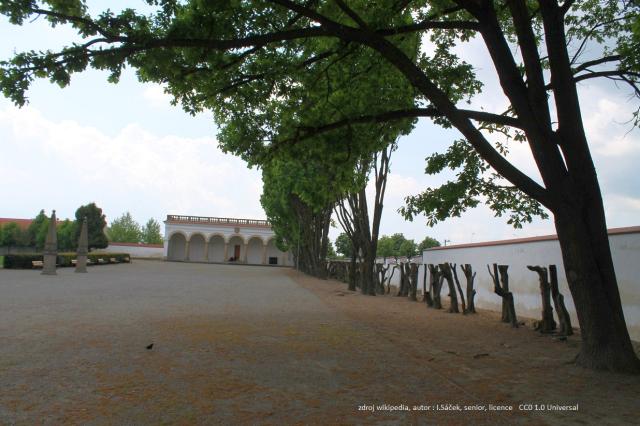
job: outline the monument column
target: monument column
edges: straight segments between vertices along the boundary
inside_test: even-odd
[[[87,266],[88,244],[88,230],[87,219],[85,215],[82,223],[81,232],[79,237],[77,253],[76,260],[76,265],[75,272],[80,273],[86,273],[87,271],[86,264]]]
[[[266,264],[267,248],[267,244],[263,244],[262,257],[262,264],[264,265]]]
[[[46,275],[57,275],[56,269],[57,251],[57,221],[55,211],[53,209],[46,238],[43,255],[43,269],[41,274]]]
[[[224,257],[223,262],[227,262],[229,258],[228,253],[228,243],[229,242],[225,241],[224,246]]]

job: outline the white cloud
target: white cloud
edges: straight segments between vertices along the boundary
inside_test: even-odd
[[[160,85],[154,84],[148,86],[143,92],[143,97],[152,107],[157,108],[165,108],[171,105],[172,96],[164,92],[164,87]]]
[[[214,216],[265,217],[258,202],[262,186],[259,172],[248,170],[241,159],[221,153],[214,138],[188,138],[171,135],[159,136],[136,124],[130,124],[112,136],[70,120],[56,122],[49,120],[35,109],[8,107],[0,111],[0,144],[4,161],[0,160],[0,174],[4,182],[19,182],[21,185],[5,185],[4,189],[15,202],[13,215],[24,216],[26,210],[35,213],[41,208],[58,208],[62,215],[71,216],[79,205],[95,200],[111,220],[128,209],[139,222],[151,217],[162,218],[169,213]],[[10,215],[4,208],[2,215]]]

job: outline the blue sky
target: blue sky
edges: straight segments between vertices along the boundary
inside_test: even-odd
[[[4,98],[0,98],[0,179],[4,193],[0,217],[33,217],[41,209],[57,209],[59,217],[72,217],[78,205],[94,201],[101,207],[110,221],[128,210],[140,223],[151,217],[162,220],[169,214],[265,218],[259,203],[261,185],[260,172],[248,169],[240,159],[224,154],[217,148],[215,124],[208,113],[193,117],[172,106],[160,86],[139,83],[133,71],[127,69],[118,85],[106,83],[106,73],[91,71],[75,75],[70,86],[62,89],[45,81],[37,81],[29,92],[30,105],[19,110]],[[399,141],[399,148],[393,155],[391,172],[381,229],[382,234],[400,232],[418,241],[427,235],[454,243],[460,243],[553,233],[553,222],[539,220],[516,231],[484,206],[428,229],[421,216],[413,222],[405,222],[397,212],[405,197],[445,181],[447,176],[424,176],[424,158],[436,150],[443,150],[458,134],[440,129],[422,119],[413,132]],[[581,85],[583,115],[604,195],[609,227],[640,225],[640,178],[635,170],[640,160],[640,133],[626,124],[637,100],[629,100],[627,90],[605,83]],[[12,26],[0,17],[0,59],[9,58],[14,51],[59,47],[74,34],[65,28],[49,29],[41,19],[22,28]],[[498,86],[491,78],[492,67],[478,43],[459,49],[486,79],[485,90],[473,103],[488,110],[500,111],[505,103]],[[535,177],[527,146],[517,146],[512,151],[513,161]],[[341,230],[333,229],[334,238]]]

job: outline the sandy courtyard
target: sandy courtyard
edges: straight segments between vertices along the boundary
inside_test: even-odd
[[[515,330],[499,322],[496,315],[485,311],[469,317],[428,309],[422,304],[391,296],[367,297],[347,292],[345,284],[312,279],[285,268],[255,267],[137,261],[132,264],[92,267],[87,274],[75,274],[72,269],[61,269],[56,277],[41,276],[38,271],[0,270],[0,424],[484,424],[629,424],[638,422],[640,378],[587,371],[567,363],[577,352],[577,337],[563,343],[523,327]],[[578,411],[548,411],[555,406],[576,406]],[[488,410],[503,405],[513,411]]]

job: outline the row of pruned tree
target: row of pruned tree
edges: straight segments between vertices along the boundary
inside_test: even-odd
[[[374,277],[374,287],[378,294],[389,294],[391,290],[391,281],[396,270],[399,270],[399,283],[396,297],[406,297],[411,301],[418,301],[419,267],[423,266],[422,300],[428,308],[443,309],[441,295],[445,283],[447,284],[449,301],[448,313],[476,314],[475,301],[476,292],[474,285],[476,274],[470,264],[458,264],[446,262],[439,264],[419,264],[411,262],[401,262],[396,264],[376,264],[376,273]],[[536,266],[528,266],[528,269],[537,273],[539,277],[542,311],[541,320],[535,322],[535,329],[543,333],[555,333],[562,336],[568,336],[574,334],[570,317],[564,301],[564,296],[559,292],[557,269],[554,264],[548,267]],[[494,293],[502,298],[501,321],[507,323],[516,329],[520,324],[516,316],[514,296],[509,284],[508,265],[486,265],[494,286]],[[355,287],[361,287],[363,275],[359,273],[363,264],[343,261],[330,261],[327,266],[329,277],[351,284],[352,275],[356,276]],[[464,290],[457,273],[458,265],[465,278],[466,284]],[[558,323],[554,320],[552,302],[558,318]]]

